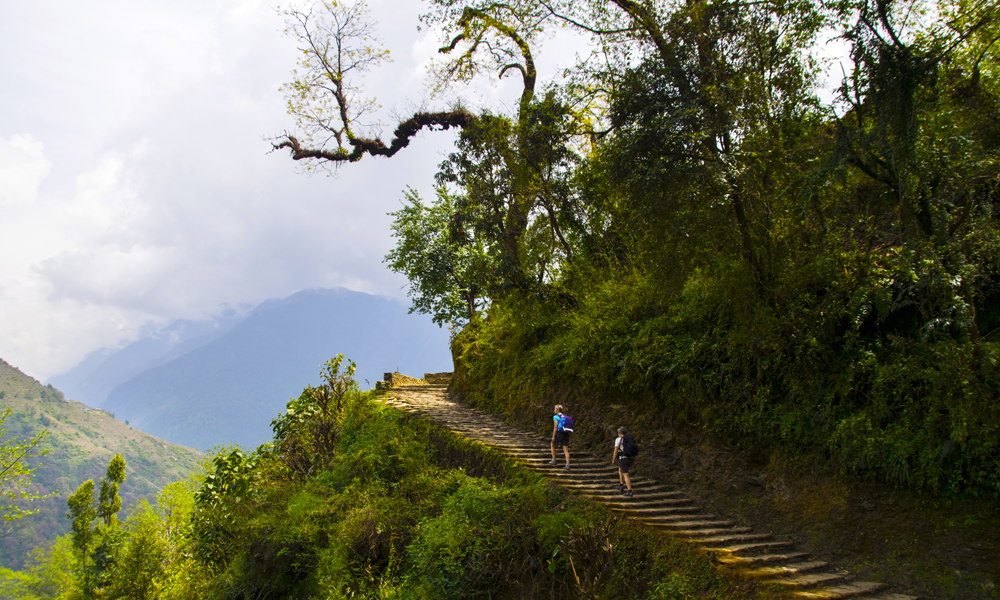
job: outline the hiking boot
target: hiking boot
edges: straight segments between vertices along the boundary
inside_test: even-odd
[[[618,484],[616,487],[619,492],[620,492],[624,491],[626,487],[625,484]]]
[[[548,464],[554,466],[557,464],[557,460],[553,458]]]
[[[563,470],[569,470],[570,468],[570,463],[567,462],[563,468]]]
[[[622,495],[625,497],[632,497],[633,495],[633,494],[632,490],[625,490]]]

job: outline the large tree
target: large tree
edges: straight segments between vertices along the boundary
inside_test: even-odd
[[[453,188],[447,197],[454,200],[455,216],[449,223],[436,219],[412,227],[418,213],[431,217],[442,209],[422,214],[416,204],[397,214],[396,234],[420,231],[461,248],[472,241],[454,238],[456,226],[471,231],[489,252],[477,254],[490,260],[489,277],[478,277],[475,282],[443,277],[413,261],[406,264],[398,250],[386,258],[415,282],[412,294],[420,301],[433,288],[437,297],[464,297],[467,318],[473,318],[479,298],[501,294],[512,288],[538,293],[573,254],[570,237],[578,227],[569,208],[574,197],[567,183],[575,155],[568,142],[573,133],[573,113],[552,93],[536,98],[537,72],[531,46],[542,29],[530,16],[545,9],[539,6],[511,7],[488,4],[460,7],[440,1],[424,19],[443,31],[442,61],[434,68],[440,85],[458,84],[490,70],[502,77],[519,73],[522,85],[514,115],[474,114],[459,106],[440,112],[418,112],[400,122],[388,144],[360,125],[369,117],[374,101],[363,99],[356,77],[387,58],[374,35],[374,26],[362,4],[319,3],[308,9],[287,11],[288,33],[301,43],[302,59],[294,81],[285,87],[289,112],[297,118],[298,130],[274,141],[275,149],[290,149],[293,158],[326,168],[367,155],[392,156],[423,128],[462,128],[458,149],[442,166],[439,183]],[[419,242],[412,234],[400,241]]]
[[[436,189],[437,199],[426,205],[414,189],[407,190],[405,206],[392,214],[394,221],[392,225],[393,236],[397,239],[396,246],[385,258],[389,268],[406,276],[410,282],[410,295],[413,302],[413,311],[431,315],[434,322],[464,324],[474,321],[488,300],[486,293],[495,277],[491,270],[493,252],[489,244],[484,242],[458,209],[456,197],[441,185]]]

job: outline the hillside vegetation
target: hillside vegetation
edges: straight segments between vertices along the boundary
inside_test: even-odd
[[[48,553],[37,553],[24,571],[0,578],[0,592],[11,599],[96,597],[112,599],[338,598],[440,600],[475,598],[569,599],[574,598],[677,600],[689,598],[747,600],[760,596],[752,584],[722,577],[707,557],[694,554],[684,544],[613,517],[601,507],[546,481],[499,453],[379,403],[374,392],[359,392],[350,377],[353,365],[341,371],[342,361],[328,362],[323,385],[306,388],[273,423],[274,440],[251,453],[229,447],[214,454],[209,472],[192,484],[172,484],[153,504],[141,506],[124,523],[98,528],[98,537],[112,542],[105,558],[84,563],[66,536]]]
[[[59,491],[53,498],[33,503],[31,508],[39,508],[41,513],[21,520],[18,531],[0,541],[0,566],[18,568],[33,548],[46,545],[69,531],[69,521],[65,518],[67,498],[84,480],[102,477],[110,460],[118,452],[127,460],[127,478],[120,491],[125,507],[143,498],[152,499],[167,484],[187,477],[204,458],[199,451],[169,443],[144,433],[118,420],[110,413],[65,399],[60,391],[50,386],[45,386],[0,359],[0,407],[12,409],[12,413],[7,419],[8,435],[24,438],[32,436],[44,429],[50,433],[39,447],[49,450],[35,473],[34,489],[46,493]]]

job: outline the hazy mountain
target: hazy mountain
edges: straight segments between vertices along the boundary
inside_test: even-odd
[[[246,318],[213,341],[171,361],[148,370],[113,388],[103,407],[144,430],[174,442],[206,449],[228,442],[253,447],[270,439],[270,421],[282,411],[288,399],[299,395],[306,384],[319,384],[320,364],[340,352],[358,364],[357,378],[363,388],[373,386],[386,370],[420,375],[424,372],[452,370],[447,331],[435,326],[427,316],[407,314],[407,306],[397,300],[341,289],[310,289],[281,300],[270,300],[255,308]]]
[[[12,409],[5,423],[9,435],[25,439],[44,429],[50,433],[41,446],[49,450],[35,474],[34,489],[40,492],[59,491],[55,497],[35,503],[32,507],[42,509],[39,514],[21,519],[17,532],[0,539],[0,566],[19,569],[29,550],[69,531],[70,522],[63,516],[67,510],[66,499],[86,478],[96,481],[105,474],[108,463],[117,451],[127,460],[126,479],[119,491],[125,507],[142,497],[152,499],[168,483],[186,477],[202,458],[200,451],[178,446],[153,437],[125,424],[106,412],[74,401],[67,401],[58,389],[42,384],[0,359],[0,409]]]
[[[246,313],[234,309],[230,309],[210,319],[199,321],[179,320],[162,329],[145,336],[119,350],[103,348],[92,352],[78,365],[66,373],[52,377],[47,382],[63,391],[66,396],[92,406],[101,407],[114,387],[145,371],[170,361],[213,341],[230,330],[245,317]]]

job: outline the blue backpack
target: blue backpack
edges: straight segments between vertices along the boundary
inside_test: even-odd
[[[562,415],[561,426],[562,424],[562,430],[568,432],[572,433],[574,424],[572,417],[566,415]]]

